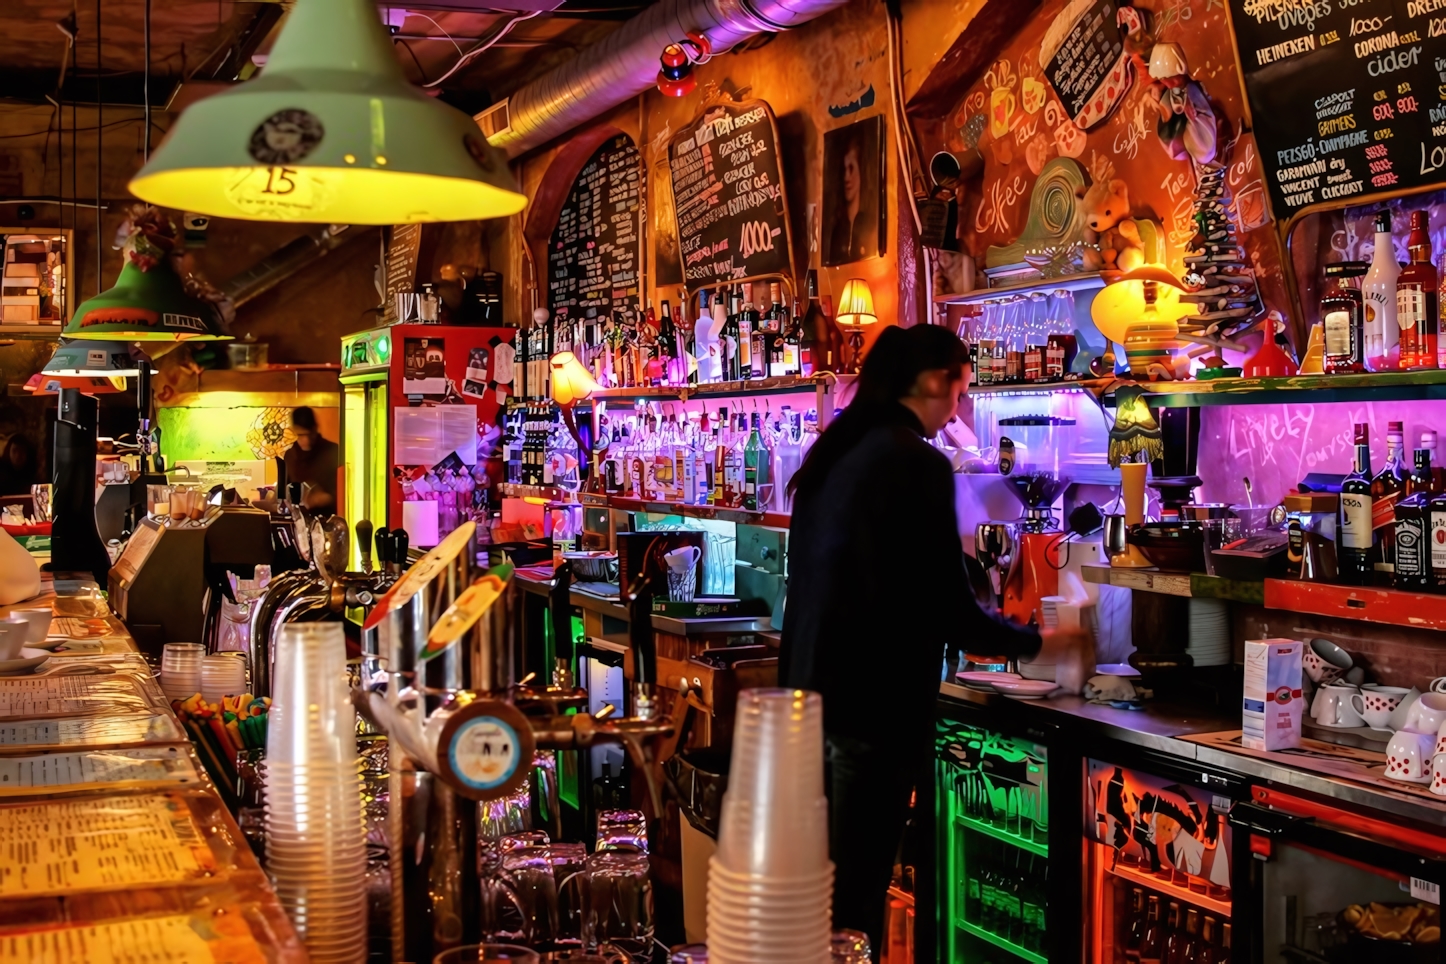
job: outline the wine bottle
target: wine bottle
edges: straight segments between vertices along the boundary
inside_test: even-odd
[[[1232,964],[1232,925],[1228,921],[1222,924],[1222,932],[1220,945],[1215,951],[1211,964]]]
[[[1355,469],[1342,483],[1338,524],[1338,568],[1342,582],[1352,585],[1369,585],[1372,579],[1375,543],[1372,516],[1371,478],[1368,424],[1356,424],[1354,428],[1355,440]]]
[[[1161,964],[1166,934],[1160,920],[1159,896],[1149,895],[1146,922],[1140,947],[1139,960],[1141,964]]]
[[[1408,496],[1397,503],[1395,509],[1395,586],[1402,590],[1424,591],[1430,589],[1433,583],[1429,541],[1430,531],[1429,509],[1431,478],[1430,452],[1426,449],[1417,449],[1414,454],[1415,469],[1407,484]]]
[[[1180,904],[1176,901],[1170,901],[1168,907],[1168,922],[1162,957],[1163,964],[1182,964],[1182,958],[1185,942],[1185,936],[1182,925]]]
[[[1400,369],[1434,369],[1438,367],[1438,278],[1432,255],[1428,212],[1424,210],[1412,211],[1407,245],[1410,259],[1397,278],[1397,319],[1399,330]]]
[[[817,270],[810,269],[807,275],[808,306],[802,323],[801,342],[802,361],[805,375],[811,375],[817,372],[836,371],[837,361],[829,333],[832,324],[825,313],[819,295]]]
[[[743,507],[749,510],[767,509],[766,505],[760,504],[760,490],[766,487],[771,491],[768,485],[768,477],[770,468],[769,455],[763,444],[760,434],[760,413],[754,412],[751,416],[751,425],[744,449],[744,474]]]
[[[680,356],[677,330],[672,317],[670,302],[665,299],[661,303],[661,316],[659,320],[656,351],[660,365],[656,375],[655,385],[676,384],[677,363]]]
[[[1131,911],[1124,942],[1124,955],[1127,962],[1139,961],[1146,925],[1144,890],[1138,886],[1132,889],[1131,902]]]
[[[1184,945],[1179,964],[1194,964],[1201,959],[1202,946],[1199,930],[1199,913],[1197,909],[1191,908],[1186,911],[1185,938]]]

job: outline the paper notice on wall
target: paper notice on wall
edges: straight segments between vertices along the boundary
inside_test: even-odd
[[[455,452],[464,465],[475,465],[477,458],[477,407],[473,405],[437,405],[394,409],[394,458],[397,465],[433,467]]]

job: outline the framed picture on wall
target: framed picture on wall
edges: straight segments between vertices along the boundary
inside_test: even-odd
[[[885,143],[883,116],[874,116],[824,134],[822,261],[823,266],[835,266],[879,256],[886,251]]]

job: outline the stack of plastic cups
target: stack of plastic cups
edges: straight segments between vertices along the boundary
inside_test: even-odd
[[[284,626],[275,656],[273,699],[268,718],[265,805],[267,861],[279,898],[305,943],[312,962],[362,962],[367,956],[366,857],[360,795],[360,763],[357,755],[355,718],[346,684],[345,643],[341,623],[294,623]]]
[[[174,701],[184,701],[201,690],[203,658],[205,654],[205,647],[197,643],[166,643],[163,650],[160,677],[160,686],[168,699]]]
[[[753,689],[740,692],[728,790],[724,798],[717,851],[711,860],[708,888],[708,945],[711,964],[829,964],[833,867],[828,858],[828,817],[823,778],[822,698],[817,693],[783,689]]]
[[[246,693],[246,662],[244,653],[214,653],[205,656],[201,664],[201,683],[200,690],[204,700],[210,703],[219,703],[224,696],[234,696]]]

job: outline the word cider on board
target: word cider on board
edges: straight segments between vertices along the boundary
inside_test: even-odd
[[[1227,0],[1233,32],[1275,217],[1284,222],[1294,213],[1317,204],[1335,204],[1355,197],[1400,192],[1446,181],[1446,0]]]

